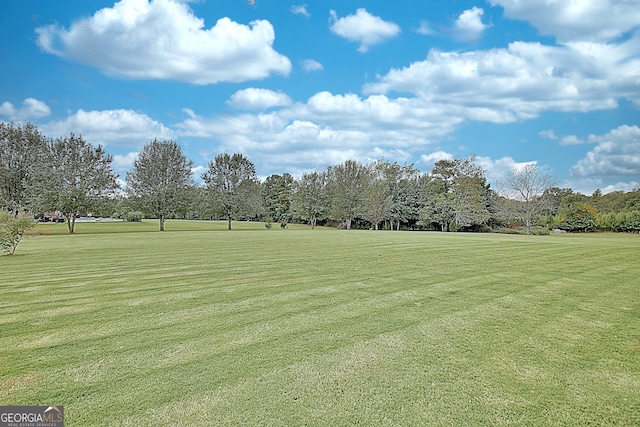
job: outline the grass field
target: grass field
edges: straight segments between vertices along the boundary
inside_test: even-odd
[[[137,224],[77,224],[78,235],[66,236],[66,225],[39,226],[39,236],[24,239],[14,256],[0,256],[0,405],[64,405],[66,426],[362,425],[366,426],[593,425],[640,426],[640,236],[607,234],[536,236],[417,232],[312,230],[302,227],[266,230],[263,225],[234,223],[235,231],[222,231],[226,224],[168,221],[166,233],[156,232],[157,222]]]

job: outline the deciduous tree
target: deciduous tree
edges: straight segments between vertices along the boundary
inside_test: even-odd
[[[187,159],[179,145],[174,141],[161,141],[155,140],[145,145],[134,162],[133,170],[126,173],[127,192],[130,196],[139,200],[145,208],[158,217],[160,231],[164,231],[166,218],[178,211],[186,209],[189,197],[189,189],[195,186],[192,176],[192,170],[193,162]]]
[[[328,187],[331,203],[331,208],[332,216],[336,219],[344,221],[347,229],[350,229],[353,219],[363,214],[363,209],[366,195],[365,190],[370,178],[369,169],[358,162],[354,160],[348,160],[343,163],[329,168],[327,173],[328,179]]]
[[[421,221],[426,222],[436,223],[446,232],[453,222],[457,230],[460,227],[471,227],[484,224],[490,219],[489,204],[489,187],[486,183],[483,169],[474,163],[474,157],[467,159],[441,160],[436,163],[426,185],[424,207],[421,213]]]
[[[528,164],[522,168],[513,168],[509,174],[505,176],[500,185],[502,195],[507,198],[517,201],[517,203],[509,203],[504,205],[510,216],[523,222],[526,228],[526,234],[530,234],[531,227],[536,216],[544,210],[548,208],[550,200],[547,196],[554,183],[550,173],[539,168],[534,164]]]
[[[69,137],[58,138],[50,144],[44,170],[46,179],[40,179],[37,188],[42,197],[41,204],[52,210],[60,210],[67,219],[68,230],[70,234],[75,234],[75,218],[82,213],[88,213],[100,204],[101,200],[106,197],[113,197],[118,188],[117,177],[111,168],[112,156],[108,155],[101,146],[94,147],[82,137],[71,133]]]
[[[47,140],[31,122],[24,125],[0,122],[0,205],[17,215],[20,211],[33,208],[34,187],[39,172],[43,167],[43,160],[46,156],[48,149]]]
[[[292,208],[296,216],[307,221],[314,229],[318,220],[325,217],[328,211],[329,203],[327,191],[327,180],[326,173],[311,172],[313,173],[304,173],[294,184],[293,191]]]
[[[241,154],[235,153],[231,155],[224,153],[218,155],[214,160],[209,162],[208,169],[202,176],[210,195],[214,210],[224,215],[228,221],[228,229],[231,230],[232,220],[241,215],[252,216],[261,208],[260,188],[254,164]]]

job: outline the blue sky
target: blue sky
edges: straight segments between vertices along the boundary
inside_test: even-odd
[[[81,133],[92,145],[102,144],[114,158],[113,166],[123,179],[141,147],[155,138],[176,140],[195,164],[196,178],[219,152],[241,152],[254,162],[260,177],[287,172],[297,176],[354,158],[364,163],[380,159],[412,164],[427,173],[440,158],[465,158],[473,154],[494,183],[512,168],[534,162],[552,173],[559,185],[590,195],[597,187],[606,192],[640,188],[640,0],[517,0],[349,1],[225,0],[122,0],[118,2],[97,0],[7,1],[0,19],[1,64],[0,121],[33,122],[50,138]]]

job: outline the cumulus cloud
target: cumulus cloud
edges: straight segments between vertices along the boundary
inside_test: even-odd
[[[477,156],[475,162],[478,166],[482,167],[485,172],[485,176],[489,182],[498,187],[499,182],[513,170],[521,170],[529,165],[537,165],[536,161],[517,162],[511,156],[506,156],[499,159],[493,159],[489,157]]]
[[[640,24],[638,17],[638,11],[640,6],[637,1],[601,0],[542,0],[538,1],[506,0],[488,0],[492,6],[502,6],[504,10],[504,15],[508,18],[528,21],[540,30],[541,34],[554,36],[559,42],[578,41],[605,42],[613,40],[637,28]]]
[[[51,111],[49,107],[43,102],[33,98],[26,98],[23,102],[22,107],[17,108],[10,102],[6,101],[0,104],[0,116],[8,117],[11,120],[24,121],[42,118],[50,115]]]
[[[423,154],[420,156],[419,165],[423,172],[427,172],[431,171],[436,163],[441,160],[451,160],[455,157],[453,154],[440,150],[427,154]]]
[[[587,177],[595,175],[606,176],[627,176],[631,175],[640,176],[640,127],[623,125],[603,135],[589,135],[588,141],[597,143],[596,147],[587,153],[585,157],[575,164],[571,169],[571,175],[579,177]]]
[[[323,68],[322,64],[312,59],[306,59],[301,61],[301,64],[304,71],[308,72],[319,71],[323,70]]]
[[[222,82],[239,82],[266,78],[275,73],[286,75],[292,70],[290,60],[272,48],[275,37],[273,26],[267,21],[263,20],[252,21],[249,26],[236,23],[227,18],[220,18],[212,28],[205,28],[204,20],[195,16],[186,2],[175,0],[122,0],[110,8],[101,9],[92,16],[74,23],[69,30],[55,25],[41,27],[36,30],[39,46],[45,51],[73,61],[97,68],[106,74],[138,79],[176,80],[198,84],[210,84]]]
[[[124,176],[124,171],[132,170],[134,162],[138,157],[138,152],[130,152],[124,155],[118,154],[113,155],[112,165],[113,169],[117,172],[122,176]]]
[[[640,67],[640,59],[636,56],[640,38],[634,38],[619,45],[610,45],[577,43],[565,46],[546,46],[539,43],[513,42],[505,49],[500,48],[465,52],[445,52],[431,49],[425,60],[415,62],[404,68],[392,69],[386,74],[377,77],[377,82],[365,85],[364,92],[368,94],[396,92],[409,93],[428,101],[456,105],[465,119],[489,121],[503,123],[537,117],[541,111],[592,111],[617,107],[617,98],[623,97],[637,102],[640,97],[640,87],[637,80],[637,71]]]
[[[368,51],[370,47],[398,35],[401,31],[400,27],[395,23],[386,21],[379,17],[372,15],[363,8],[358,8],[355,14],[339,18],[334,10],[329,11],[333,22],[330,29],[333,33],[350,41],[359,43],[358,51],[364,53]]]
[[[180,138],[201,138],[218,142],[204,157],[222,151],[241,151],[251,157],[260,158],[262,164],[276,170],[293,172],[302,170],[310,165],[319,169],[350,158],[357,158],[364,162],[382,157],[402,161],[411,161],[435,142],[453,131],[462,121],[448,109],[433,105],[422,104],[420,100],[407,98],[391,99],[383,95],[376,95],[363,98],[355,94],[333,94],[329,92],[318,92],[304,102],[300,102],[268,112],[246,113],[235,115],[203,117],[192,112],[186,119],[174,126]]]
[[[248,88],[235,92],[227,102],[230,105],[236,108],[248,110],[265,110],[272,107],[279,107],[291,105],[292,101],[286,94],[266,89],[254,88]]]
[[[489,26],[482,23],[482,17],[484,13],[483,9],[476,7],[472,7],[474,8],[463,11],[456,20],[454,24],[454,29],[457,36],[462,39],[467,40],[474,40],[480,37],[483,32]]]
[[[620,182],[605,186],[605,187],[601,188],[601,193],[606,194],[616,191],[628,192],[634,191],[640,188],[640,183],[636,181],[631,181],[629,182]]]
[[[100,144],[105,146],[114,145],[133,147],[140,147],[156,138],[160,140],[175,138],[175,134],[171,129],[143,114],[130,110],[119,110],[85,111],[81,109],[63,120],[50,122],[41,126],[43,133],[54,138],[68,135],[72,132],[81,135],[90,143],[96,145]]]
[[[294,14],[300,15],[304,16],[308,18],[311,16],[307,9],[307,4],[302,4],[304,5],[292,5],[291,8],[291,12]]]

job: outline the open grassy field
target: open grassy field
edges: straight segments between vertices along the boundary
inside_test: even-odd
[[[225,224],[167,222],[167,233],[156,232],[157,222],[138,224],[77,224],[78,235],[67,237],[65,224],[39,227],[40,236],[25,238],[14,256],[0,256],[0,405],[64,405],[67,426],[361,425],[366,426],[593,425],[640,426],[640,236],[607,234],[536,236],[415,232],[312,230],[303,227],[266,230],[263,225],[237,224],[236,231],[222,231]]]

